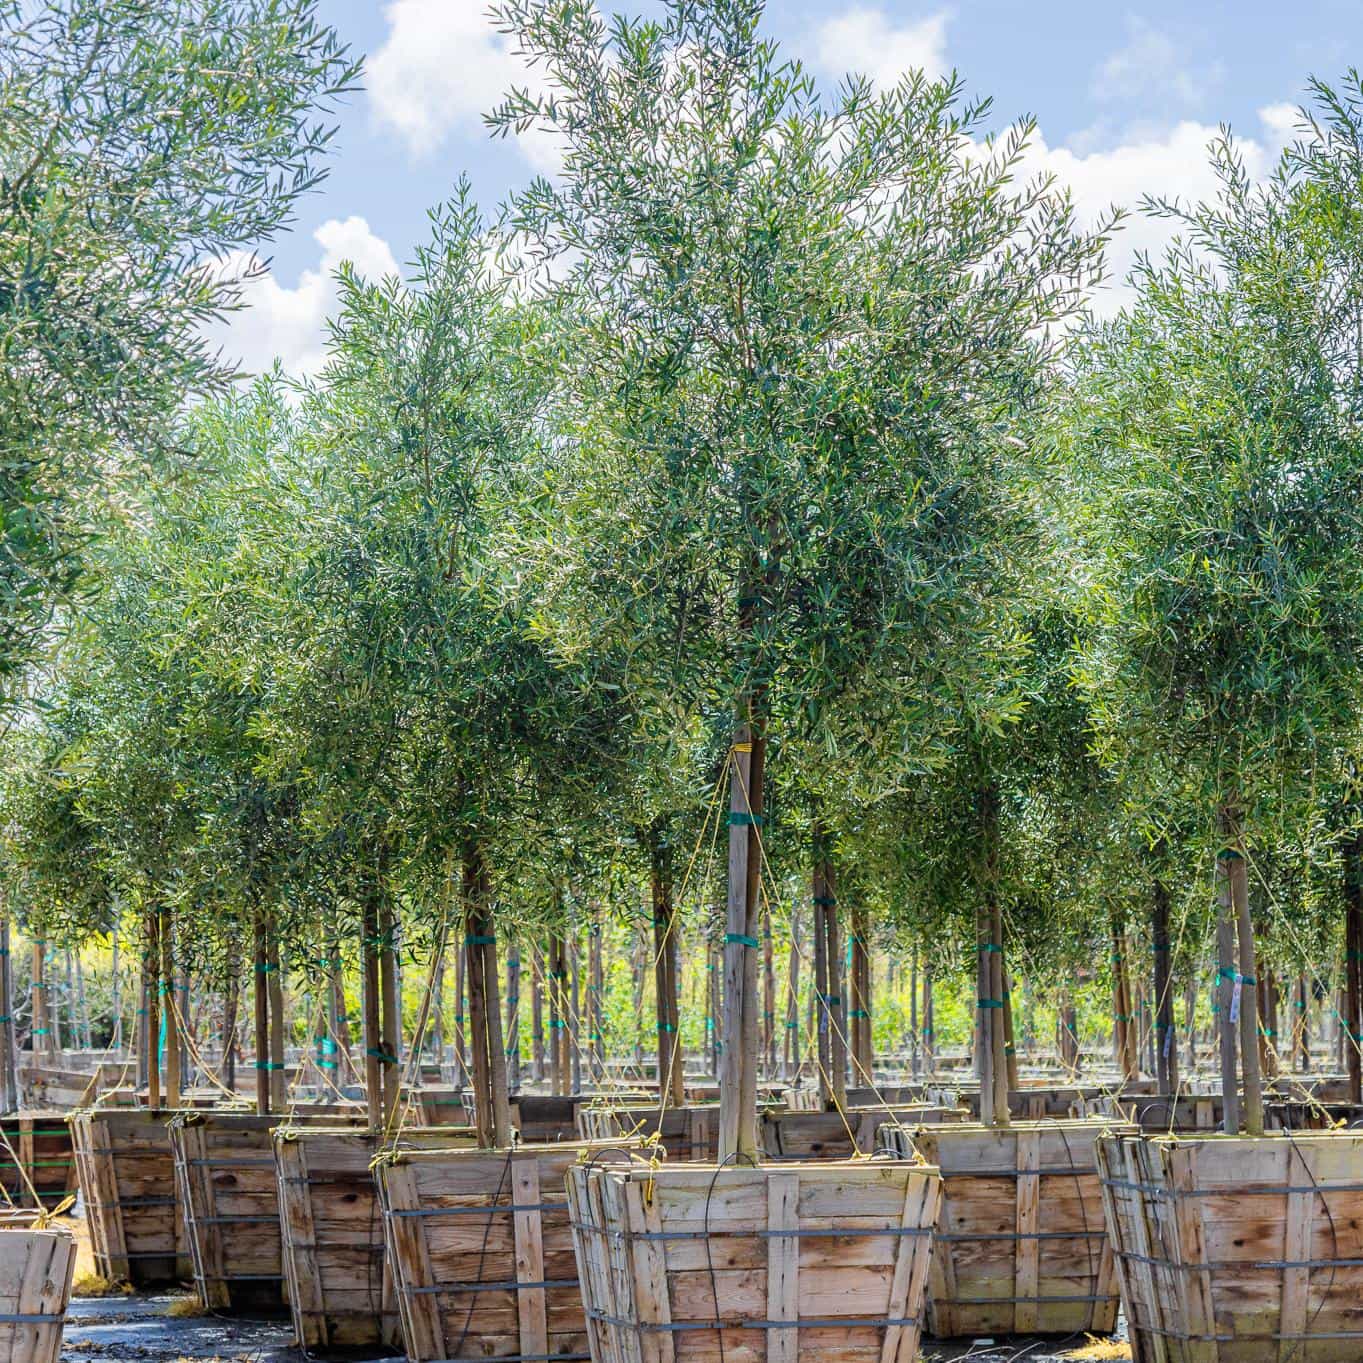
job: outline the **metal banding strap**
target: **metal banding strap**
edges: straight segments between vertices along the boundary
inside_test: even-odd
[[[883,1228],[813,1228],[805,1229],[795,1228],[782,1230],[760,1229],[750,1233],[757,1238],[882,1238],[931,1237],[934,1233],[931,1227],[912,1227],[892,1226]],[[616,1240],[632,1242],[672,1242],[710,1239],[712,1233],[701,1230],[684,1231],[634,1232],[588,1224],[572,1222],[572,1229]]]
[[[471,1283],[443,1284],[412,1286],[405,1289],[411,1295],[452,1295],[493,1291],[510,1291],[540,1289],[559,1289],[578,1288],[581,1282],[578,1278],[569,1279],[522,1282],[518,1280]]]
[[[1236,1197],[1271,1196],[1294,1193],[1313,1193],[1322,1195],[1339,1192],[1363,1192],[1363,1182],[1263,1187],[1228,1186],[1215,1188],[1171,1189],[1161,1185],[1152,1185],[1127,1180],[1104,1178],[1099,1181],[1106,1187],[1119,1188],[1140,1192],[1173,1201],[1196,1197],[1232,1196]]]
[[[585,1312],[587,1319],[642,1333],[740,1329],[764,1330],[771,1329],[834,1328],[839,1329],[905,1327],[917,1327],[919,1318],[806,1318],[787,1320],[752,1320],[730,1321],[716,1320],[666,1323],[658,1322],[638,1322],[593,1309],[589,1309]]]
[[[502,1355],[498,1357],[497,1363],[580,1363],[591,1358],[590,1353],[564,1353],[560,1354],[534,1354]],[[476,1357],[448,1358],[428,1360],[428,1363],[488,1363],[487,1359],[481,1355]]]
[[[436,1216],[487,1215],[535,1211],[546,1211],[567,1210],[568,1203],[563,1201],[528,1204],[501,1204],[489,1206],[416,1208],[412,1209],[392,1209],[387,1214],[396,1218],[423,1218]]]

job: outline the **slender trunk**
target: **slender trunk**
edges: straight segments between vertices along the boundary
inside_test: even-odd
[[[124,1032],[122,1012],[120,953],[119,933],[116,924],[111,933],[111,1003],[112,1021],[110,1046],[117,1052],[122,1050],[124,1043]],[[12,1009],[5,1007],[4,1012],[9,1013]]]
[[[1294,1049],[1297,1061],[1296,1066],[1299,1073],[1308,1073],[1310,1068],[1309,993],[1306,974],[1300,974],[1297,980],[1296,989],[1295,1012],[1296,1031]]]
[[[455,956],[455,1009],[452,1035],[454,1054],[454,1069],[456,1085],[461,1089],[469,1083],[466,1041],[466,1009],[465,1004],[467,991],[466,970],[466,953],[461,949]]]
[[[354,1061],[351,1053],[352,1043],[351,1028],[345,993],[344,972],[339,935],[333,929],[328,940],[327,1008],[330,1022],[330,1036],[333,1043],[332,1057],[335,1062],[335,1076],[339,1084],[351,1083],[355,1077]]]
[[[922,980],[922,1024],[921,1028],[924,1076],[931,1077],[935,1072],[936,1045],[935,1040],[935,1007],[933,974],[931,965],[925,962]]]
[[[851,914],[852,956],[848,1018],[851,1031],[853,1077],[858,1084],[868,1086],[872,1084],[873,1056],[871,1024],[872,991],[868,920],[864,900],[859,896]]]
[[[173,926],[170,910],[162,906],[159,915],[159,938],[161,953],[161,994],[166,999],[165,1022],[165,1080],[164,1101],[167,1108],[179,1108],[182,1097],[182,1081],[180,1036],[181,1020],[174,990],[176,976],[175,967]]]
[[[1223,1129],[1228,1133],[1238,1133],[1240,1124],[1236,1029],[1232,1009],[1235,990],[1234,945],[1230,884],[1225,861],[1218,860],[1217,938],[1218,968],[1217,1000],[1215,1010],[1219,1036],[1223,1107]]]
[[[1276,1076],[1279,1070],[1277,1046],[1278,1028],[1278,993],[1276,976],[1273,970],[1261,964],[1258,976],[1258,1003],[1261,1021],[1259,1032],[1259,1044],[1261,1069],[1266,1078]]]
[[[683,1052],[679,1024],[680,941],[673,897],[671,848],[655,829],[650,843],[650,879],[654,936],[654,967],[657,1021],[657,1069],[661,1108],[684,1106]]]
[[[753,697],[738,721],[730,757],[730,788],[728,883],[724,944],[722,1052],[719,1058],[720,1111],[717,1157],[755,1162],[760,1158],[757,1125],[756,1086],[759,999],[757,984],[760,879],[762,848],[760,834],[764,805],[765,738],[760,720],[760,701]]]
[[[800,939],[801,931],[800,912],[798,903],[792,907],[790,927],[791,940],[788,958],[788,973],[786,989],[786,1013],[784,1027],[784,1050],[785,1054],[784,1077],[790,1083],[797,1079],[801,1055],[799,1014],[800,1010]]]
[[[918,1082],[921,1074],[921,1039],[919,1021],[919,978],[918,955],[916,949],[911,956],[910,967],[910,1075],[912,1082]]]
[[[1169,896],[1166,884],[1158,876],[1153,882],[1151,907],[1153,966],[1153,984],[1155,1004],[1155,1053],[1158,1090],[1163,1095],[1172,1095],[1178,1087],[1177,1069],[1178,1065],[1173,1006],[1173,986],[1169,932]]]
[[[762,990],[763,994],[762,1033],[765,1075],[769,1078],[775,1077],[777,1070],[777,1035],[775,1002],[776,996],[772,918],[772,909],[769,903],[762,916],[763,924]]]
[[[632,1031],[634,1043],[629,1051],[634,1067],[634,1073],[642,1077],[644,1072],[644,976],[647,963],[644,958],[648,955],[648,935],[642,922],[630,945],[629,954],[629,974],[630,1002],[633,1006],[634,1024]]]
[[[594,913],[589,925],[588,988],[591,1019],[591,1064],[590,1083],[598,1088],[605,1085],[604,989],[603,928],[599,910]],[[637,1039],[638,1030],[636,1026],[635,1033]]]
[[[445,974],[446,964],[443,952],[436,964],[432,980],[433,1007],[430,1031],[430,1039],[435,1063],[439,1072],[444,1062],[445,1038],[444,1012]]]
[[[722,1010],[721,986],[722,962],[718,952],[707,946],[707,1005],[706,1024],[711,1072],[718,1078],[720,1072],[723,1043],[720,1026],[720,1018]]]
[[[380,998],[380,924],[377,892],[371,887],[366,894],[363,909],[362,942],[362,1032],[365,1055],[364,1067],[367,1114],[371,1130],[377,1131],[383,1129],[383,1071],[385,1056],[381,1023]]]
[[[221,1070],[223,1083],[226,1088],[235,1092],[237,1078],[235,1040],[240,991],[240,975],[235,963],[229,966],[224,990],[221,1032]]]
[[[813,850],[814,859],[812,888],[814,931],[814,990],[818,1077],[821,1104],[825,1109],[833,1104],[832,1072],[832,1033],[829,1003],[831,992],[828,947],[827,919],[833,904],[831,892],[825,881],[826,864],[822,854],[822,836],[816,831]]]
[[[546,1080],[546,1052],[544,1028],[544,976],[543,955],[537,947],[532,953],[532,1082],[538,1085]]]
[[[838,1109],[845,1109],[848,1060],[848,1045],[844,1001],[848,990],[844,976],[844,956],[841,926],[837,905],[836,884],[833,864],[826,849],[823,882],[829,902],[825,917],[827,937],[828,993],[826,1004],[830,1044],[830,1078],[833,1102]]]
[[[520,1015],[521,963],[519,944],[513,941],[508,947],[506,970],[506,1043],[504,1048],[506,1060],[508,1096],[519,1094],[521,1079],[520,1044]]]
[[[16,1027],[14,1017],[14,1000],[11,934],[11,921],[7,911],[0,919],[0,1047],[3,1051],[3,1062],[0,1068],[0,1089],[3,1093],[4,1111],[6,1115],[19,1110],[19,1089]]]
[[[149,1089],[152,1051],[150,1022],[151,1018],[152,998],[154,991],[152,957],[152,937],[148,917],[144,915],[140,943],[138,1005],[135,1019],[134,1042],[137,1054],[137,1090]]]
[[[148,1106],[152,1109],[162,1108],[161,1063],[161,952],[159,915],[152,909],[145,914],[146,952],[144,967],[147,984],[147,1072]]]
[[[266,951],[267,959],[269,1079],[271,1111],[283,1113],[287,1105],[287,1080],[285,1060],[285,1011],[278,928],[272,915],[267,921]]]
[[[1190,969],[1185,991],[1184,1021],[1187,1034],[1186,1053],[1186,1062],[1190,1074],[1196,1073],[1197,1064],[1196,1014],[1197,984],[1194,971]]]
[[[1345,848],[1344,863],[1346,982],[1340,1027],[1350,1103],[1363,1103],[1363,1058],[1359,1044],[1363,1039],[1363,839],[1355,839]]]
[[[391,1131],[396,1127],[400,1098],[401,1064],[401,999],[397,968],[397,920],[385,894],[381,910],[380,925],[381,948],[379,958],[382,1048],[384,1055],[381,1074],[383,1122],[386,1130]]]
[[[582,1049],[583,1016],[580,987],[581,976],[580,957],[580,940],[576,922],[574,921],[568,952],[570,975],[570,1012],[571,1030],[565,1032],[565,1037],[570,1040],[569,1069],[571,1080],[570,1091],[574,1096],[582,1092]]]
[[[1250,916],[1244,847],[1238,811],[1228,807],[1222,814],[1222,832],[1227,844],[1220,855],[1226,863],[1238,946],[1239,966],[1237,989],[1239,1000],[1240,1048],[1244,1093],[1244,1118],[1247,1135],[1262,1136],[1264,1127],[1262,1081],[1258,1048],[1258,1023],[1255,946]]]
[[[1126,937],[1121,917],[1114,911],[1112,919],[1112,962],[1114,1005],[1115,1050],[1118,1067],[1124,1083],[1136,1079],[1139,1069],[1139,1044],[1138,1027],[1126,961]]]
[[[564,962],[564,948],[561,931],[552,932],[549,940],[547,982],[549,1065],[549,1081],[551,1093],[560,1097],[564,1092],[566,1077],[566,1048],[561,1042],[566,1033],[566,1022],[564,1018],[566,999],[566,970]]]
[[[990,1125],[1008,1125],[1009,1115],[1003,1008],[1001,905],[998,898],[999,812],[997,793],[992,786],[981,791],[978,802],[982,853],[982,879],[977,917],[977,988],[976,1065],[981,1087],[981,1122]]]
[[[464,851],[463,884],[465,911],[467,968],[475,1114],[479,1144],[489,1148],[509,1148],[513,1141],[499,995],[499,977],[492,916],[490,875],[480,846],[470,841]]]
[[[52,1033],[50,988],[46,973],[46,950],[44,941],[35,939],[32,951],[31,1020],[32,1050],[36,1061],[41,1056],[50,1056],[52,1049]]]
[[[1007,1086],[1010,1091],[1020,1087],[1014,1023],[1012,977],[1006,966],[1006,955],[1000,953],[1000,969],[1002,973],[1002,997],[1004,1006],[1001,1011],[1004,1030],[1004,1049],[1007,1077]]]

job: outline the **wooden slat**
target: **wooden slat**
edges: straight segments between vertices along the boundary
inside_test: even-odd
[[[771,1234],[767,1246],[767,1318],[774,1322],[796,1321],[799,1317],[799,1275],[800,1241],[798,1235],[783,1235],[779,1232],[799,1230],[799,1195],[800,1177],[798,1172],[772,1173],[768,1180],[768,1205],[767,1228]],[[799,1343],[799,1330],[792,1328],[776,1328],[767,1331],[767,1363],[796,1363]]]
[[[1310,1269],[1306,1266],[1311,1257],[1312,1224],[1315,1195],[1310,1191],[1285,1194],[1287,1206],[1283,1256],[1285,1264],[1282,1275],[1280,1335],[1278,1354],[1279,1363],[1287,1363],[1302,1352],[1301,1336],[1307,1333]],[[1313,1177],[1303,1158],[1288,1159],[1289,1181],[1298,1165],[1302,1168],[1302,1182],[1309,1185]]]
[[[514,1233],[516,1281],[520,1286],[516,1298],[520,1337],[520,1354],[537,1358],[550,1353],[546,1290],[536,1285],[546,1280],[541,1214],[537,1209],[541,1201],[540,1173],[538,1163],[533,1159],[513,1160],[512,1183],[515,1204],[526,1209],[514,1213]]]
[[[388,1170],[380,1181],[383,1201],[385,1235],[395,1277],[398,1281],[404,1337],[411,1339],[420,1357],[435,1358],[447,1356],[448,1351],[438,1299],[432,1294],[403,1292],[401,1278],[407,1265],[414,1265],[423,1282],[434,1278],[424,1222],[419,1218],[388,1215],[393,1211],[411,1210],[419,1206],[411,1167],[398,1165]]]
[[[1036,1236],[1039,1229],[1040,1157],[1040,1134],[1035,1130],[1022,1129],[1015,1136],[1016,1167],[1019,1175],[1016,1181],[1015,1231],[1017,1236],[1014,1271],[1014,1333],[1025,1334],[1034,1332],[1039,1328],[1037,1298],[1039,1294],[1040,1243]]]
[[[303,1141],[286,1137],[275,1137],[275,1153],[280,1185],[281,1218],[284,1230],[285,1270],[289,1285],[291,1313],[299,1346],[306,1349],[327,1347],[330,1343],[330,1333],[324,1307],[324,1297],[318,1259],[318,1249],[308,1179],[306,1151]]]

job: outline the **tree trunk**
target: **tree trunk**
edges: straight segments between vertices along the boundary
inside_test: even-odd
[[[159,941],[161,953],[161,981],[160,992],[166,1001],[165,1020],[166,1026],[164,1103],[169,1108],[179,1108],[182,1097],[181,1048],[180,1041],[181,1020],[174,989],[176,976],[175,967],[173,926],[169,908],[161,907],[159,914]]]
[[[723,1042],[720,1027],[720,1019],[722,1011],[722,989],[721,985],[722,961],[717,950],[707,947],[707,1003],[706,1026],[711,1071],[717,1079],[720,1073]]]
[[[584,1016],[581,1004],[580,983],[581,979],[580,942],[577,924],[574,919],[567,953],[570,975],[570,1010],[568,1019],[571,1023],[571,1029],[564,1029],[565,1040],[569,1042],[569,1070],[571,1078],[570,1093],[576,1096],[582,1092],[582,1038]]]
[[[1263,1135],[1264,1124],[1262,1082],[1258,1046],[1258,1023],[1255,946],[1250,916],[1244,847],[1238,811],[1228,808],[1222,812],[1222,831],[1227,843],[1220,856],[1226,861],[1238,945],[1239,967],[1237,990],[1239,997],[1240,1050],[1244,1092],[1244,1120],[1247,1134],[1255,1137]]]
[[[734,1158],[755,1163],[760,1157],[756,1107],[759,1003],[757,983],[760,878],[762,849],[760,833],[764,807],[765,740],[755,700],[739,718],[730,757],[730,788],[728,884],[724,945],[722,1051],[719,1060],[720,1111],[717,1155],[721,1161]]]
[[[925,962],[922,979],[922,1023],[921,1027],[924,1076],[931,1078],[935,1072],[935,1006],[932,966]]]
[[[362,942],[362,1036],[365,1053],[364,1067],[367,1115],[371,1131],[383,1130],[383,1069],[385,1056],[381,1020],[380,997],[380,924],[377,892],[371,887],[366,894],[363,909]]]
[[[532,954],[532,1083],[543,1084],[546,1076],[546,1053],[544,1027],[544,970],[542,953],[537,947]]]
[[[654,967],[657,1021],[657,1070],[661,1108],[676,1108],[684,1105],[684,1058],[679,1023],[680,942],[673,895],[671,848],[655,829],[650,844],[650,878],[654,948]]]
[[[790,944],[786,990],[786,1005],[784,1027],[784,1080],[792,1083],[797,1080],[801,1057],[800,1014],[800,947],[801,923],[798,902],[792,907],[790,926]]]
[[[1169,893],[1163,880],[1157,877],[1153,882],[1151,907],[1153,950],[1153,984],[1155,1004],[1155,1040],[1158,1092],[1164,1095],[1174,1095],[1178,1086],[1178,1065],[1173,1006],[1173,986],[1169,932]]]
[[[774,1078],[777,1072],[777,1035],[775,1001],[776,997],[772,916],[772,907],[769,902],[763,915],[763,956],[762,960],[763,1022],[762,1035],[765,1073],[767,1078]]]
[[[551,1093],[556,1097],[564,1094],[568,1078],[567,1047],[563,1044],[567,1034],[565,1015],[567,999],[566,992],[567,973],[565,963],[565,950],[561,931],[556,930],[550,935],[547,978],[549,1045],[549,1078]]]
[[[466,953],[461,949],[455,955],[455,1008],[452,1038],[453,1043],[455,1084],[461,1089],[469,1084],[466,1043],[467,1031],[465,1024],[467,984],[466,975]]]
[[[997,792],[990,786],[981,791],[978,801],[982,858],[979,906],[977,913],[977,984],[976,1067],[981,1083],[981,1122],[990,1125],[1008,1125],[1009,1114],[1003,1009],[1001,906],[998,900],[999,812]]]
[[[504,1048],[506,1057],[508,1096],[519,1094],[521,1081],[520,1042],[520,1017],[521,961],[519,944],[513,941],[508,947],[506,970],[506,1044]]]
[[[401,1066],[402,1001],[397,968],[397,945],[398,923],[386,893],[381,904],[380,928],[379,981],[381,1005],[381,1030],[383,1057],[381,1073],[383,1122],[385,1131],[396,1130],[400,1100]]]
[[[220,1036],[222,1081],[225,1087],[234,1092],[236,1087],[236,1056],[234,1043],[240,992],[240,973],[234,962],[229,966],[223,994],[223,1006]]]
[[[1197,983],[1194,972],[1190,970],[1185,990],[1185,1000],[1184,1018],[1187,1035],[1186,1050],[1186,1062],[1190,1074],[1196,1073],[1197,1064],[1196,1008],[1197,996]]]
[[[1230,1134],[1238,1133],[1240,1127],[1236,1029],[1232,1011],[1235,978],[1234,959],[1234,929],[1229,878],[1225,872],[1226,863],[1218,858],[1217,938],[1218,976],[1216,1019],[1218,1024],[1223,1102],[1223,1129]]]
[[[1010,1092],[1020,1087],[1014,1022],[1012,977],[1006,966],[1006,954],[1000,953],[999,963],[1002,974],[1002,997],[1004,1006],[1001,1012],[1004,1030],[1004,1051],[1007,1079],[1007,1087]],[[1000,936],[1002,926],[1000,918]]]
[[[36,1061],[40,1056],[50,1056],[52,1051],[52,1010],[50,996],[50,988],[46,972],[46,957],[45,942],[35,939],[32,951],[31,1019],[32,1050]]]
[[[828,1002],[830,995],[830,978],[828,956],[827,916],[831,905],[831,896],[824,880],[824,863],[817,838],[815,842],[812,886],[814,950],[814,1009],[818,1078],[821,1106],[827,1109],[832,1103],[831,1029]]]
[[[120,955],[119,933],[116,924],[111,933],[111,1009],[112,1019],[110,1044],[115,1052],[121,1051],[124,1044],[124,1032],[122,1012]],[[10,1010],[6,1006],[4,1010],[7,1014]]]
[[[921,1039],[919,1019],[919,976],[918,955],[916,949],[911,956],[910,969],[910,1079],[916,1083],[921,1077]]]
[[[161,952],[159,916],[153,909],[145,913],[146,951],[144,966],[147,983],[147,1072],[148,1106],[153,1110],[162,1108],[161,1052]],[[35,1026],[37,1013],[35,1004]]]
[[[1311,1059],[1310,1050],[1309,1015],[1309,992],[1307,978],[1304,973],[1299,975],[1296,983],[1294,1052],[1296,1056],[1296,1067],[1299,1073],[1309,1073]]]
[[[848,1017],[852,1050],[852,1069],[855,1082],[863,1086],[872,1085],[873,1055],[871,1024],[872,992],[869,928],[864,900],[859,895],[851,913],[852,955]]]
[[[499,977],[491,908],[490,878],[482,851],[475,843],[467,844],[464,855],[463,884],[465,911],[467,968],[475,1114],[479,1143],[488,1148],[509,1148],[513,1139],[499,997]]]
[[[272,915],[267,921],[266,945],[268,968],[267,980],[268,1008],[269,1080],[271,1111],[283,1113],[288,1105],[286,1061],[285,1010],[278,927]]]
[[[20,1091],[18,1072],[17,1033],[14,1016],[14,998],[12,956],[11,920],[7,911],[0,919],[0,1047],[3,1051],[3,1060],[0,1066],[0,1091],[3,1095],[4,1111],[6,1115],[19,1111]]]
[[[333,930],[329,937],[328,953],[327,1006],[330,1022],[330,1035],[333,1042],[332,1056],[335,1062],[334,1074],[338,1083],[343,1085],[352,1082],[356,1075],[351,1049],[352,1045],[351,1029],[345,994],[344,971],[339,937]]]
[[[591,1019],[591,1085],[603,1087],[606,1081],[605,1068],[603,926],[599,910],[596,910],[589,924],[588,955],[588,988]],[[638,1027],[634,1030],[637,1038]]]
[[[1350,1103],[1363,1103],[1363,1056],[1360,1052],[1360,1043],[1363,1039],[1363,840],[1355,839],[1344,850],[1344,867],[1346,970],[1345,1003],[1340,1024]]]

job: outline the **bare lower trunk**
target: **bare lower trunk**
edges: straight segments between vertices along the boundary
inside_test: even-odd
[[[519,1094],[521,1079],[520,1044],[520,1015],[521,961],[519,944],[513,941],[508,948],[506,971],[506,1043],[505,1047],[508,1095]]]
[[[378,896],[372,891],[366,895],[362,933],[362,1027],[365,1062],[364,1067],[367,1111],[370,1128],[377,1131],[383,1129],[383,1064],[385,1057],[381,1022],[379,953],[380,947],[380,926]]]
[[[650,850],[650,883],[651,887],[657,1027],[657,1070],[661,1107],[681,1107],[684,1103],[683,1051],[679,1027],[679,987],[680,941],[673,897],[671,850],[655,831]]]
[[[178,1108],[181,1102],[182,1086],[180,1033],[181,1022],[175,991],[175,967],[173,926],[169,909],[162,908],[159,915],[159,942],[161,953],[161,990],[166,1006],[165,1081],[164,1100],[167,1107]]]
[[[400,1098],[402,1003],[397,966],[397,919],[385,894],[380,919],[379,981],[381,1004],[381,1030],[383,1057],[381,1076],[382,1086],[382,1110],[385,1129],[391,1131],[396,1127]]]
[[[1345,929],[1346,963],[1344,1001],[1340,1025],[1350,1103],[1363,1103],[1363,1055],[1360,1051],[1360,1043],[1363,1039],[1363,841],[1356,839],[1349,844],[1344,854]]]
[[[491,909],[491,884],[486,862],[479,847],[471,842],[465,849],[463,883],[465,911],[467,968],[475,1114],[480,1145],[506,1149],[512,1142],[512,1130],[499,999],[499,978]]]
[[[220,1037],[222,1081],[225,1087],[234,1092],[237,1078],[235,1038],[240,995],[240,974],[235,962],[229,969],[224,989]]]
[[[1228,1133],[1238,1133],[1240,1127],[1236,1029],[1232,1008],[1235,993],[1234,936],[1229,879],[1225,872],[1225,863],[1218,860],[1217,946],[1218,956],[1218,977],[1216,1017],[1219,1040],[1223,1104],[1223,1129]]]
[[[546,1065],[544,1025],[544,974],[542,953],[537,948],[532,954],[532,1082],[542,1085],[546,1076]]]
[[[855,1082],[864,1086],[872,1084],[873,1056],[871,1025],[872,991],[869,927],[864,902],[859,898],[851,913],[852,955],[848,1017],[852,1055],[852,1069]]]
[[[11,925],[7,912],[0,920],[0,1045],[3,1049],[3,1064],[0,1070],[5,1114],[16,1112],[20,1105],[20,1091],[18,1070],[17,1033],[14,1015],[14,1000]]]
[[[1230,887],[1232,912],[1236,927],[1239,963],[1238,993],[1239,1001],[1240,1050],[1244,1093],[1244,1119],[1247,1135],[1258,1136],[1263,1135],[1264,1121],[1261,1071],[1259,1061],[1255,947],[1248,900],[1248,891],[1243,841],[1238,811],[1228,807],[1222,814],[1222,835],[1226,842],[1221,855],[1225,862]]]
[[[1159,1093],[1167,1095],[1173,1094],[1178,1086],[1178,1061],[1174,1022],[1173,987],[1169,933],[1169,894],[1164,882],[1157,878],[1152,887],[1151,918],[1152,925],[1153,983],[1155,1006],[1155,1059]]]
[[[728,888],[724,945],[722,1052],[719,1058],[720,1110],[717,1157],[756,1162],[760,1156],[757,1131],[756,1076],[760,1006],[757,983],[760,879],[761,875],[761,828],[764,806],[765,745],[758,701],[752,701],[737,723],[730,759],[730,787]]]

